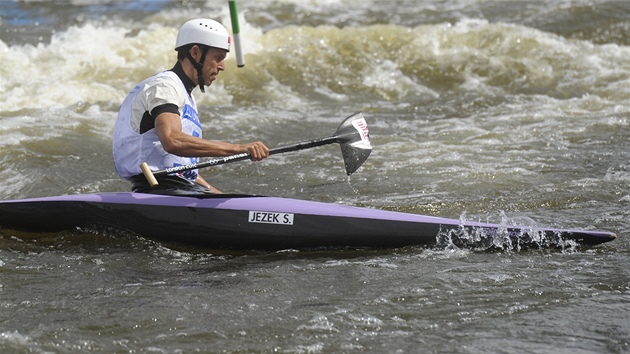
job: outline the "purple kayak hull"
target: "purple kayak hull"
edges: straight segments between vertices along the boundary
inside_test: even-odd
[[[433,245],[446,236],[491,242],[498,237],[511,240],[519,244],[540,247],[552,240],[572,240],[580,244],[594,245],[614,240],[616,235],[610,232],[598,231],[548,229],[483,223],[364,208],[284,198],[244,195],[218,195],[207,198],[168,196],[125,192],[113,193],[73,195],[6,201],[0,201],[0,227],[34,232],[55,232],[79,228],[106,227],[134,233],[147,238],[213,248],[249,250],[264,250],[365,247],[372,248],[392,248],[413,245]]]

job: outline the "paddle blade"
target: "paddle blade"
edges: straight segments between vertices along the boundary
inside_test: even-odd
[[[336,142],[340,144],[347,174],[350,175],[358,169],[368,158],[372,150],[369,138],[369,133],[366,121],[361,112],[349,116],[343,121],[335,133]]]

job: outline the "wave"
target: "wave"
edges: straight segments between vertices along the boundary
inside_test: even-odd
[[[596,44],[586,41],[569,39],[525,26],[468,19],[453,24],[447,23],[409,27],[391,24],[350,27],[322,26],[286,26],[265,32],[248,24],[243,25],[243,46],[246,68],[236,68],[234,56],[230,55],[226,63],[227,69],[207,95],[197,95],[201,104],[214,105],[229,104],[286,107],[325,102],[364,102],[383,101],[411,103],[448,95],[464,93],[495,97],[507,95],[543,95],[561,99],[594,95],[615,101],[630,98],[630,64],[625,60],[630,54],[630,47],[614,44]],[[1,77],[0,92],[4,112],[29,108],[64,107],[81,102],[95,103],[115,109],[131,87],[144,78],[173,66],[176,53],[172,50],[177,28],[154,23],[139,30],[116,24],[90,24],[72,26],[53,35],[49,44],[8,45],[0,40]]]

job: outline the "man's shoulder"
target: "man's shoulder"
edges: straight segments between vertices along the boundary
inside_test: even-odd
[[[168,71],[157,74],[145,83],[143,90],[148,98],[155,97],[159,97],[165,99],[175,99],[179,101],[185,98],[186,92],[183,85],[177,76],[171,72]]]
[[[183,85],[181,81],[177,75],[171,71],[165,71],[160,73],[159,73],[150,78],[145,81],[144,88],[148,89],[152,87],[169,87],[174,89],[179,90],[183,89]]]

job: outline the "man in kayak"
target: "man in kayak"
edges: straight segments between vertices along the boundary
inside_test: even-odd
[[[136,192],[170,194],[192,194],[219,193],[219,191],[208,183],[194,170],[158,178],[159,186],[151,187],[142,173],[140,164],[146,161],[151,170],[156,170],[197,163],[200,157],[221,157],[241,153],[249,153],[252,160],[258,161],[269,156],[269,149],[260,141],[243,144],[238,144],[202,139],[202,130],[196,103],[191,91],[197,86],[205,93],[204,86],[211,84],[225,67],[224,61],[229,50],[231,39],[225,27],[212,19],[196,19],[187,22],[180,28],[174,49],[178,52],[177,62],[172,69],[158,74],[143,81],[132,90],[121,105],[114,130],[113,143],[113,154],[116,170],[120,176],[132,182],[132,191]]]

